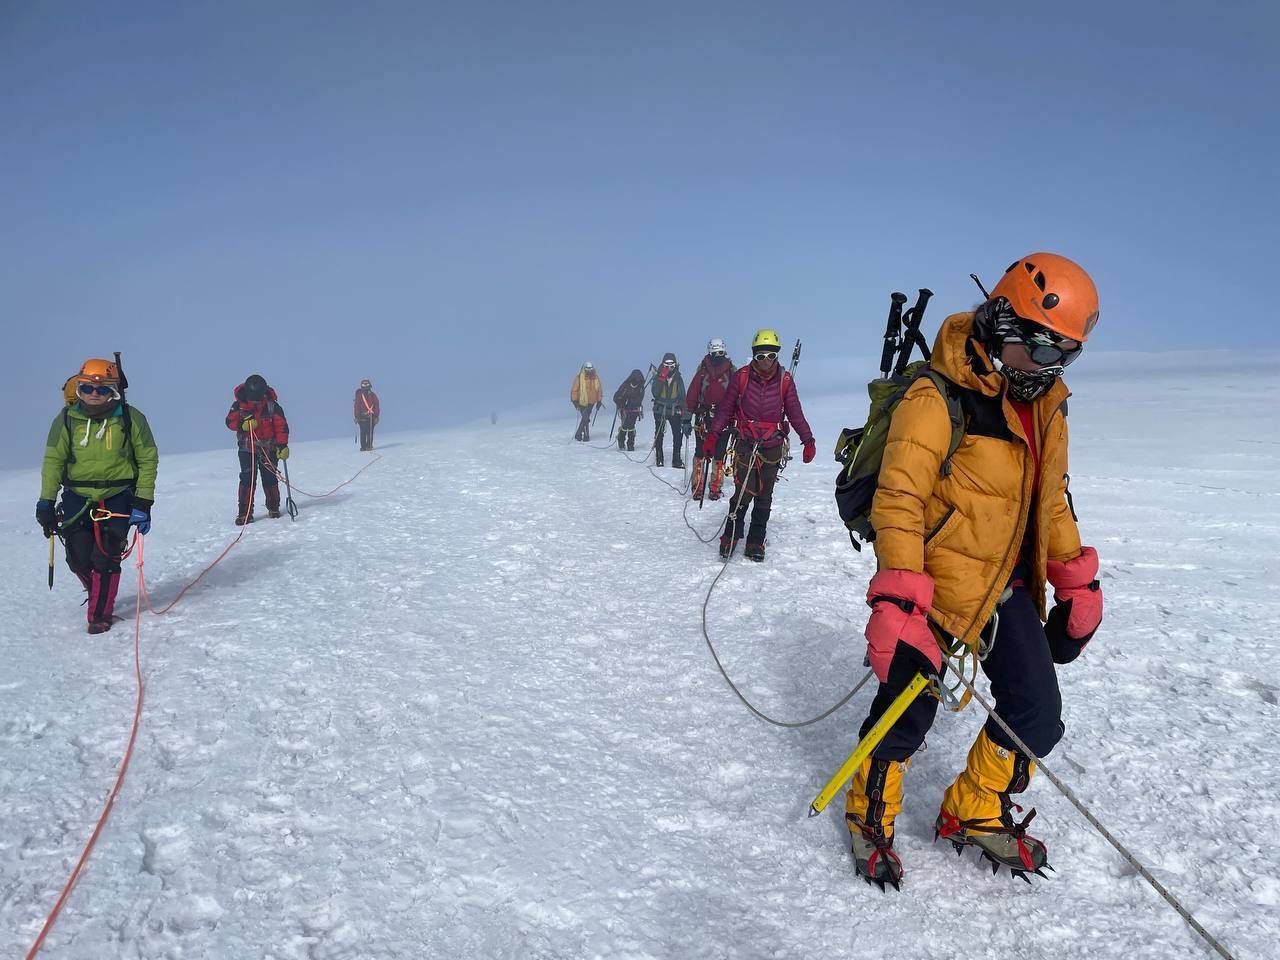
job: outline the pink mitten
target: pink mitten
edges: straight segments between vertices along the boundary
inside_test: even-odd
[[[867,599],[872,611],[865,630],[870,664],[880,682],[887,683],[890,666],[901,645],[905,654],[918,662],[923,671],[928,663],[936,673],[941,670],[941,652],[925,618],[932,603],[934,584],[928,575],[911,571],[891,569],[878,572],[869,585]]]

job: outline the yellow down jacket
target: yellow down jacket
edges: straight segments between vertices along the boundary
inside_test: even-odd
[[[930,619],[945,632],[974,646],[1029,539],[1025,556],[1032,570],[1027,587],[1045,619],[1046,561],[1068,561],[1080,555],[1081,545],[1076,523],[1066,497],[1068,435],[1065,406],[1069,391],[1060,380],[1033,404],[1040,462],[1038,488],[1034,461],[1018,415],[1004,394],[1004,381],[972,334],[974,313],[959,313],[946,318],[936,340],[930,366],[965,391],[966,433],[947,470],[942,466],[953,435],[946,403],[931,380],[916,380],[894,412],[872,508],[876,552],[880,568],[927,572],[935,586]]]

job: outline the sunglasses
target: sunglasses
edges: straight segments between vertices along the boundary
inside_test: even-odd
[[[1034,324],[1021,322],[1017,325],[1023,344],[1027,350],[1031,360],[1041,367],[1058,366],[1067,366],[1079,356],[1083,348],[1081,343]]]
[[[108,385],[97,385],[82,382],[78,384],[77,391],[81,396],[112,396],[115,392],[115,388]]]
[[[778,351],[768,351],[766,352],[758,352],[754,354],[754,358],[759,361],[776,360],[778,356]]]
[[[662,365],[668,367],[672,367],[676,366],[676,362],[671,360],[664,360]]]

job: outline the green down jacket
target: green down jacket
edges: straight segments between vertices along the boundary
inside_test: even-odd
[[[72,491],[91,500],[105,499],[131,488],[136,498],[153,502],[159,454],[148,422],[139,409],[127,407],[128,431],[124,421],[126,407],[117,402],[106,417],[91,419],[78,402],[59,412],[50,427],[42,466],[40,499],[53,500],[64,483]]]

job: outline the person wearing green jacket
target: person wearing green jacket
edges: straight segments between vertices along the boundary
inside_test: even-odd
[[[88,592],[87,616],[90,635],[109,631],[114,620],[113,610],[130,526],[136,526],[143,535],[149,532],[159,454],[149,424],[141,412],[125,403],[118,364],[98,358],[86,361],[75,379],[75,398],[54,419],[46,441],[36,518],[46,537],[59,536],[64,544],[67,564]],[[61,502],[55,509],[55,498],[61,488]]]

